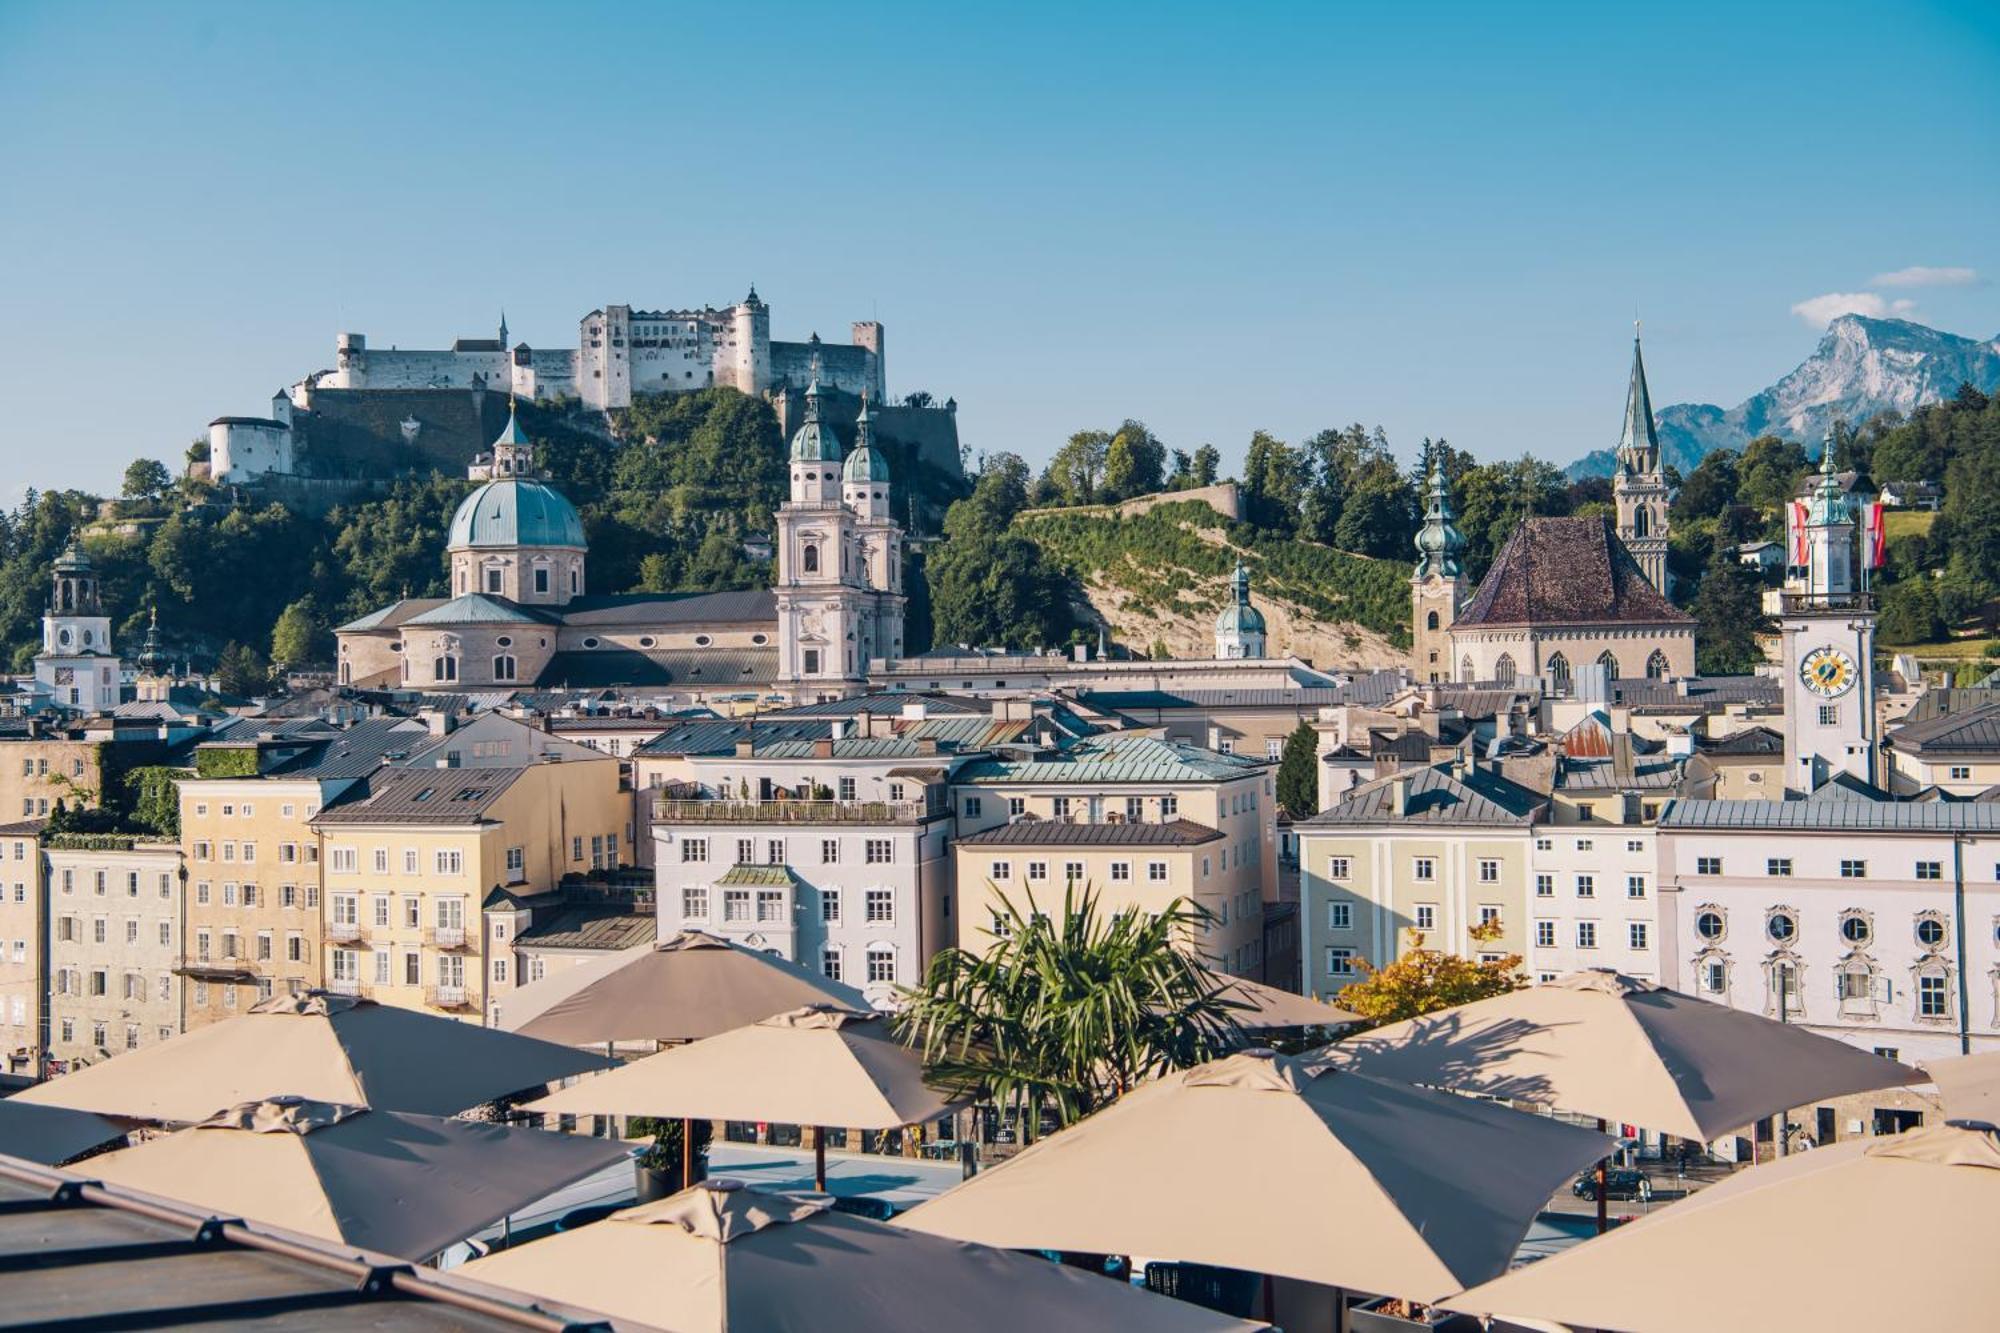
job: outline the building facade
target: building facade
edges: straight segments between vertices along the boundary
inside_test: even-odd
[[[1804,532],[1807,560],[1803,576],[1776,594],[1786,702],[1784,717],[1786,787],[1795,792],[1810,793],[1838,774],[1871,784],[1878,784],[1878,723],[1874,706],[1876,675],[1873,657],[1875,619],[1872,598],[1862,585],[1853,514],[1838,485],[1830,446],[1823,451],[1819,484],[1808,507]]]
[[[48,1044],[49,930],[41,844],[44,820],[29,820],[0,825],[0,1069],[17,1074],[35,1074]]]
[[[185,914],[179,845],[116,835],[59,835],[43,839],[49,902],[50,1056],[64,1065],[99,1060],[171,1038],[182,1030],[183,982],[179,974]]]
[[[53,563],[51,599],[42,620],[42,646],[34,660],[34,678],[56,707],[87,714],[102,713],[115,708],[122,698],[121,661],[113,650],[110,619],[102,605],[98,571],[83,550],[74,543]]]

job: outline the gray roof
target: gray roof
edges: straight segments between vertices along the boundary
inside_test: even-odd
[[[562,651],[553,655],[535,683],[542,688],[591,688],[621,686],[658,688],[672,686],[688,689],[756,689],[773,681],[779,668],[776,648],[728,649],[636,649],[605,647]]]
[[[821,702],[801,704],[764,714],[765,718],[822,718],[847,717],[866,712],[879,716],[896,717],[906,705],[922,705],[927,715],[948,714],[989,715],[993,709],[990,701],[936,693],[912,691],[882,691]]]
[[[639,910],[626,902],[572,904],[551,912],[537,907],[533,923],[516,937],[516,945],[549,948],[614,951],[652,942],[656,938],[657,916],[653,911]]]
[[[1738,830],[1749,831],[1775,830],[1966,833],[2000,833],[2000,805],[1979,802],[1749,801],[1675,800],[1666,806],[1659,821],[1660,829]]]
[[[1455,620],[1452,628],[1529,625],[1634,625],[1692,627],[1693,619],[1675,607],[1654,587],[1603,517],[1533,517],[1522,520],[1499,552],[1475,595]]]
[[[1081,690],[1077,696],[1080,703],[1125,712],[1185,709],[1209,711],[1225,708],[1295,709],[1302,713],[1356,701],[1348,687],[1301,687],[1293,688],[1154,690]]]
[[[1021,759],[976,759],[959,774],[959,780],[977,783],[1118,783],[1164,781],[1228,781],[1254,776],[1268,767],[1266,762],[1148,736],[1112,733],[1077,740],[1058,753]]]
[[[1943,713],[1919,722],[1908,723],[1892,732],[1887,739],[1890,748],[1926,758],[1948,756],[1982,756],[2000,753],[2000,702],[1988,702],[1963,711]]]
[[[768,624],[775,628],[777,617],[775,594],[767,589],[679,594],[592,594],[573,599],[562,608],[562,623],[573,626],[717,624],[721,625]]]
[[[1924,721],[1949,713],[1960,713],[2000,701],[2000,690],[1989,686],[1941,687],[1925,690],[1903,719],[1906,725]]]
[[[1350,790],[1337,805],[1295,825],[1302,829],[1383,825],[1440,824],[1499,827],[1527,827],[1546,806],[1542,795],[1480,768],[1458,776],[1445,767],[1424,767],[1395,774]],[[1405,786],[1404,809],[1399,813],[1395,807],[1395,787]]]
[[[1100,823],[1086,824],[1049,820],[1024,819],[958,839],[959,845],[971,847],[1012,846],[1192,846],[1220,839],[1224,835],[1212,827],[1185,818],[1163,823]]]
[[[806,719],[784,720],[715,718],[677,723],[633,752],[639,756],[724,755],[732,753],[738,740],[752,739],[759,751],[771,743],[792,740],[813,740],[831,736],[831,721]]]
[[[1697,739],[1698,753],[1712,757],[1761,757],[1782,756],[1784,745],[1783,735],[1770,728],[1761,726],[1752,726],[1717,740]]]
[[[1713,708],[1740,703],[1778,705],[1782,698],[1782,684],[1773,677],[1747,675],[1693,677],[1683,681],[1642,678],[1618,678],[1611,682],[1611,703],[1635,707]]]
[[[367,824],[376,823],[456,826],[482,822],[486,812],[528,769],[524,768],[422,769],[384,768],[371,775],[355,794],[323,809],[311,824]]]
[[[393,757],[417,747],[428,739],[428,730],[423,724],[400,718],[366,719],[267,773],[267,777],[333,780],[366,776]]]
[[[458,597],[407,619],[402,623],[414,625],[505,624],[524,623],[557,623],[561,618],[549,608],[527,606],[498,596],[481,593],[473,593]]]

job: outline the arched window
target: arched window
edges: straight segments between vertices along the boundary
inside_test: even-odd
[[[1546,665],[1546,674],[1552,689],[1557,692],[1567,692],[1571,684],[1571,668],[1567,658],[1559,651],[1549,658]]]
[[[1437,610],[1432,610],[1428,612],[1426,620],[1426,628],[1431,631],[1437,631],[1440,627],[1440,618]]]
[[[1597,657],[1597,665],[1605,667],[1611,679],[1616,679],[1619,675],[1619,665],[1615,655],[1611,650],[1606,650]]]
[[[513,681],[516,677],[517,666],[515,657],[507,653],[500,653],[493,658],[493,679],[500,681]]]
[[[1474,668],[1473,661],[1469,654],[1463,657],[1461,662],[1459,679],[1461,683],[1470,683],[1474,678]]]
[[[455,681],[458,676],[458,665],[456,657],[448,654],[438,656],[434,661],[434,681]]]
[[[1505,685],[1510,685],[1515,681],[1517,670],[1515,661],[1510,654],[1503,653],[1496,661],[1494,667],[1494,678],[1496,682]]]
[[[1646,674],[1649,679],[1660,680],[1668,679],[1671,669],[1669,661],[1663,651],[1656,649],[1649,655],[1646,665]]]
[[[569,590],[572,595],[580,594],[580,570],[576,567],[572,566],[569,572]]]
[[[1649,535],[1650,519],[1649,509],[1642,505],[1635,509],[1633,516],[1633,534],[1635,538],[1644,538]]]
[[[809,573],[818,573],[820,558],[817,544],[807,543],[802,550],[801,564],[802,572]]]

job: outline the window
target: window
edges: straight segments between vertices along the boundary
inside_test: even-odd
[[[507,848],[505,860],[506,868],[511,880],[519,880],[525,873],[525,855],[524,848],[517,846]]]
[[[708,887],[699,885],[683,886],[681,891],[683,919],[704,920],[708,914]]]
[[[725,889],[723,897],[724,914],[723,919],[728,922],[748,921],[750,917],[750,892],[746,889]]]
[[[1158,883],[1167,882],[1169,875],[1168,862],[1155,860],[1147,862],[1147,878],[1149,882]]]
[[[1594,898],[1594,875],[1578,873],[1575,877],[1575,888],[1576,896],[1583,898]]]
[[[1865,878],[1867,873],[1867,864],[1865,860],[1855,859],[1841,859],[1839,874],[1844,878]]]
[[[1548,948],[1556,947],[1556,923],[1551,920],[1536,920],[1535,925],[1535,943],[1537,947]]]
[[[1819,726],[1838,726],[1840,722],[1839,706],[1835,704],[1823,704],[1818,707],[1817,715]]]
[[[1644,899],[1647,895],[1647,883],[1644,875],[1627,875],[1627,897],[1635,899]]]
[[[1435,929],[1436,921],[1436,904],[1423,903],[1415,905],[1414,914],[1414,924],[1417,929],[1427,931]]]
[[[492,979],[498,983],[505,983],[508,978],[508,964],[506,958],[494,958],[492,962]],[[389,957],[385,954],[378,956],[386,969]]]
[[[757,894],[757,912],[756,919],[761,923],[779,923],[785,919],[785,894],[783,890],[767,889],[760,889]]]
[[[1695,929],[1698,936],[1705,941],[1714,942],[1723,938],[1726,928],[1724,917],[1717,911],[1709,910],[1698,913],[1695,919]]]
[[[1112,861],[1109,867],[1110,879],[1115,882],[1130,882],[1132,873],[1132,867],[1130,861]]]
[[[353,873],[357,868],[357,848],[342,846],[336,846],[329,849],[329,868],[336,873]]]
[[[1594,949],[1596,945],[1596,923],[1588,921],[1576,922],[1576,946],[1580,949]]]
[[[1634,950],[1644,950],[1648,948],[1648,924],[1644,922],[1629,922],[1628,927],[1628,946]]]
[[[1352,929],[1352,903],[1345,901],[1328,902],[1328,916],[1327,925],[1330,930],[1346,931]]]
[[[782,865],[787,863],[787,853],[785,840],[781,838],[767,839],[767,852],[766,863],[772,865]]]
[[[1696,864],[1696,874],[1704,876],[1715,876],[1722,874],[1722,859],[1718,857],[1697,857]]]
[[[982,809],[982,802],[980,797],[968,795],[963,800],[964,817],[975,819],[981,817]],[[891,799],[895,799],[893,791]]]
[[[1011,862],[1004,860],[989,861],[988,876],[990,881],[997,883],[1009,880],[1011,876]]]
[[[1841,919],[1839,929],[1842,939],[1850,945],[1865,946],[1872,939],[1872,924],[1866,916],[1858,913],[1850,913]]]
[[[1343,856],[1329,857],[1327,864],[1327,878],[1337,880],[1343,880],[1351,877],[1351,859]]]
[[[1501,863],[1496,859],[1481,859],[1478,863],[1478,878],[1480,883],[1497,883],[1500,879],[1500,869]]]
[[[1576,808],[1579,820],[1583,822],[1590,822],[1594,820],[1594,804],[1586,802],[1578,804]],[[1586,844],[1579,842],[1579,849],[1583,848]]]
[[[1789,858],[1767,858],[1766,872],[1768,876],[1783,877],[1790,877],[1793,872],[1793,861]]]
[[[754,862],[754,839],[742,838],[736,841],[736,865],[746,865]]]
[[[872,838],[865,841],[865,863],[870,864],[889,864],[893,862],[893,843],[891,839],[876,839]]]
[[[455,876],[463,873],[463,853],[456,849],[441,849],[435,852],[435,871],[440,876]]]
[[[1085,878],[1085,866],[1083,862],[1075,861],[1066,861],[1064,865],[1064,880],[1065,884],[1081,883]]]
[[[1643,840],[1635,839],[1629,839],[1625,845],[1625,850],[1629,853],[1643,853],[1645,849],[1645,845]]]
[[[379,928],[385,928],[390,925],[391,915],[391,901],[386,895],[377,895],[372,899],[373,907],[372,925]]]
[[[387,848],[377,848],[372,850],[371,863],[372,872],[377,875],[386,875],[389,871],[389,854]]]
[[[1008,797],[1007,802],[1009,817],[1017,817],[1025,813],[1025,799],[1021,797]]]
[[[1048,862],[1032,860],[1026,863],[1026,877],[1030,882],[1046,881],[1048,877]]]
[[[1169,794],[1160,797],[1160,814],[1163,822],[1176,818],[1178,814],[1178,799],[1176,795]]]
[[[1589,852],[1594,850],[1594,839],[1580,838],[1575,841],[1575,850],[1582,852]],[[1588,807],[1579,807],[1580,811]],[[1588,818],[1587,813],[1584,817]]]
[[[1946,1018],[1950,1016],[1948,977],[1937,974],[1920,974],[1917,979],[1918,999],[1918,1016],[1926,1018]]]
[[[822,974],[829,980],[837,982],[843,980],[843,959],[841,950],[834,946],[826,946],[821,950],[820,965]]]
[[[842,801],[853,801],[857,799],[858,790],[856,779],[852,777],[840,777],[838,781],[838,798]]]
[[[1349,976],[1354,975],[1356,951],[1348,947],[1331,947],[1326,950],[1326,973],[1335,976]]]
[[[1537,873],[1535,880],[1535,893],[1537,897],[1548,898],[1554,896],[1554,875],[1550,873]]]
[[[1494,904],[1480,904],[1477,910],[1479,924],[1483,927],[1496,927],[1500,926],[1502,918],[1501,908]]]
[[[869,949],[867,955],[867,980],[871,983],[887,983],[896,981],[895,954],[885,947],[876,946]]]
[[[1536,850],[1545,852],[1553,850],[1553,839],[1546,837],[1538,837],[1535,841],[1535,846]]]
[[[1784,943],[1793,939],[1797,933],[1797,920],[1787,911],[1773,911],[1767,918],[1767,933],[1774,942]]]
[[[1710,961],[1702,964],[1699,970],[1701,985],[1704,992],[1712,994],[1720,994],[1727,990],[1727,969],[1724,963],[1717,961]]]
[[[1918,943],[1927,949],[1936,949],[1944,943],[1946,936],[1945,922],[1937,918],[1926,916],[1918,919],[1915,925],[1915,936]]]
[[[708,840],[704,838],[684,838],[681,843],[681,854],[680,859],[682,863],[704,863],[708,861]]]
[[[1052,798],[1052,815],[1057,820],[1067,820],[1071,813],[1071,798],[1064,796],[1057,796]]]
[[[1969,781],[1973,775],[1970,766],[1953,766],[1948,769],[1950,781]]]
[[[1434,881],[1436,877],[1436,864],[1434,859],[1429,857],[1419,857],[1413,859],[1413,878],[1418,881]]]
[[[1915,865],[1915,879],[1920,880],[1941,880],[1941,861],[1917,861]]]
[[[837,839],[823,839],[821,846],[821,864],[839,864],[839,843]]]
[[[868,889],[865,895],[865,918],[867,923],[872,924],[893,923],[895,918],[894,909],[894,895],[892,890],[884,889]]]
[[[842,918],[841,896],[839,889],[827,888],[821,890],[820,903],[821,910],[820,919],[824,924],[838,924]]]

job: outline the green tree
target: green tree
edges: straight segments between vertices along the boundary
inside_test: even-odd
[[[172,478],[165,466],[156,460],[148,458],[138,458],[128,465],[123,475],[123,496],[128,499],[149,501],[159,499],[172,484]]]
[[[1071,506],[1095,503],[1100,500],[1112,435],[1099,429],[1076,432],[1055,454],[1043,475],[1041,489],[1046,494],[1042,502]]]
[[[1318,735],[1308,722],[1301,720],[1284,742],[1276,783],[1278,802],[1294,820],[1305,819],[1319,810]]]
[[[1796,497],[1798,484],[1813,466],[1802,446],[1794,441],[1766,435],[1753,440],[1746,446],[1737,467],[1738,483],[1734,501],[1764,512],[1775,512]]]
[[[217,665],[217,683],[223,693],[243,697],[263,694],[269,689],[271,682],[270,667],[252,645],[232,642],[225,647]]]
[[[1127,419],[1113,437],[1107,449],[1104,473],[1104,499],[1119,500],[1158,492],[1163,488],[1166,448],[1141,421]]]
[[[1032,1124],[1040,1107],[1051,1104],[1063,1125],[1079,1120],[1150,1077],[1212,1059],[1242,1042],[1226,993],[1230,979],[1211,971],[1185,943],[1207,916],[1179,899],[1157,914],[1134,908],[1106,914],[1094,892],[1068,889],[1055,916],[1046,915],[1030,894],[1022,908],[995,889],[994,943],[981,953],[949,947],[932,958],[920,986],[904,992],[905,1006],[896,1020],[905,1041],[922,1052],[928,1078],[963,1095],[1022,1109]]]
[[[1697,671],[1704,675],[1749,674],[1765,659],[1757,637],[1769,631],[1769,621],[1762,609],[1762,584],[1750,570],[1728,556],[1725,549],[1717,548],[1689,608],[1697,623]]]
[[[1880,635],[1886,644],[1909,645],[1934,642],[1945,638],[1945,628],[1932,582],[1928,576],[1921,575],[1895,584],[1884,590],[1881,597]]]
[[[1378,968],[1361,961],[1364,978],[1341,989],[1333,1003],[1362,1016],[1375,1026],[1397,1022],[1513,991],[1524,985],[1520,955],[1511,955],[1487,961],[1476,961],[1425,946],[1423,933],[1410,931],[1410,946],[1394,961]],[[1497,926],[1473,927],[1472,936],[1482,943],[1499,935]]]
[[[1670,515],[1673,525],[1684,526],[1704,518],[1716,518],[1735,503],[1739,487],[1738,466],[1739,456],[1734,450],[1718,449],[1706,455],[1684,481],[1671,507]]]
[[[271,662],[279,668],[295,668],[321,660],[324,644],[324,630],[319,621],[311,597],[306,597],[290,603],[280,615],[272,631]]]
[[[1220,453],[1213,445],[1205,443],[1197,448],[1193,456],[1191,477],[1193,486],[1197,488],[1215,485],[1219,476]]]
[[[1264,431],[1254,432],[1246,453],[1242,490],[1244,520],[1259,528],[1288,535],[1296,531],[1308,481],[1307,462],[1302,453]]]
[[[1076,626],[1068,581],[1034,542],[1014,531],[1002,513],[1006,483],[997,479],[989,490],[984,477],[972,496],[951,505],[944,522],[946,542],[926,554],[925,567],[935,642],[1032,648],[1064,642]]]

